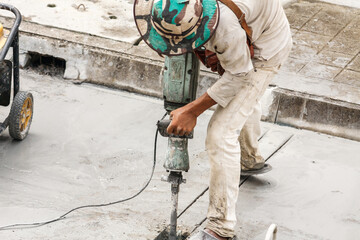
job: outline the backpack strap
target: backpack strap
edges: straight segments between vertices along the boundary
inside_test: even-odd
[[[234,12],[237,17],[239,22],[241,26],[245,31],[247,36],[247,43],[249,47],[250,52],[252,58],[254,55],[254,49],[251,41],[252,37],[252,31],[251,27],[248,26],[245,19],[245,15],[237,5],[231,0],[218,0],[224,4]]]

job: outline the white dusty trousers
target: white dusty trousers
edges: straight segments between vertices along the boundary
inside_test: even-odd
[[[241,89],[231,102],[225,108],[218,106],[209,122],[206,141],[206,146],[209,158],[211,171],[210,174],[209,197],[208,220],[206,228],[209,228],[221,236],[230,237],[234,236],[234,230],[236,223],[236,218],[235,209],[238,195],[241,166],[240,155],[240,144],[244,142],[247,146],[242,147],[247,157],[254,156],[253,160],[263,162],[258,150],[258,145],[257,140],[260,135],[260,122],[261,112],[260,99],[269,83],[277,72],[278,66],[264,69],[259,68],[255,71],[248,73],[243,79]]]
[[[224,237],[233,237],[236,223],[236,203],[238,198],[240,174],[241,168],[261,168],[265,162],[258,151],[258,139],[261,133],[260,126],[261,110],[260,99],[273,78],[288,55],[291,49],[292,44],[290,41],[288,46],[273,58],[268,61],[255,60],[253,62],[255,69],[246,75],[241,77],[241,85],[237,94],[225,108],[218,105],[209,123],[207,133],[206,144],[210,165],[209,204],[206,228],[210,229]]]

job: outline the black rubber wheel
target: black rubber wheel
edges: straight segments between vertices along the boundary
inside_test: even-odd
[[[19,91],[16,95],[13,101],[10,112],[9,119],[9,131],[10,135],[13,139],[20,140],[25,139],[28,134],[32,120],[33,114],[33,97],[31,93],[27,92]]]

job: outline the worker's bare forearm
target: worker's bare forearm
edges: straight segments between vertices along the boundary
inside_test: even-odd
[[[197,117],[210,107],[217,103],[206,93],[194,101],[186,105],[171,112],[170,117],[172,120],[167,130],[169,134],[173,134],[182,136],[183,135],[188,135],[194,128],[196,124]]]
[[[202,96],[190,103],[185,106],[189,112],[193,114],[197,117],[212,106],[216,104],[216,102],[205,92]]]

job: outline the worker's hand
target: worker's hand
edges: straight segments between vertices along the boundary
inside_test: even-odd
[[[170,134],[179,135],[177,136],[189,135],[193,130],[196,124],[197,118],[195,114],[191,112],[187,106],[185,106],[175,110],[170,113],[170,119],[172,120],[170,124],[167,129],[167,132]]]

